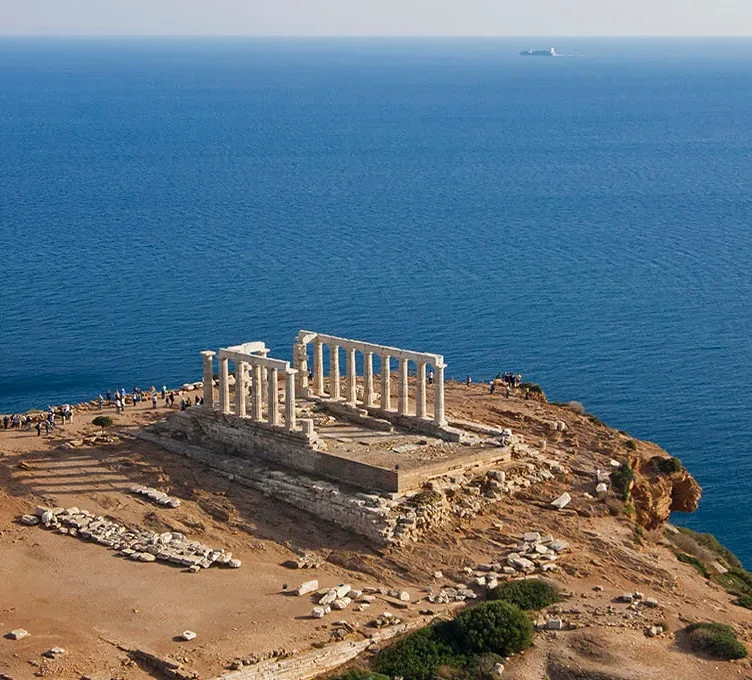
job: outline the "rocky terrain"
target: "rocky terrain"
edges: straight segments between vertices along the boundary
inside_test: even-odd
[[[310,678],[330,672],[342,661],[361,668],[391,637],[482,600],[498,583],[534,575],[554,583],[565,599],[537,613],[534,646],[504,662],[503,676],[523,680],[627,680],[662,677],[709,678],[752,677],[749,661],[718,661],[691,652],[683,629],[691,622],[716,621],[731,624],[742,642],[752,644],[751,611],[734,603],[745,578],[731,557],[666,524],[672,511],[693,511],[701,490],[683,466],[658,447],[608,427],[576,405],[554,405],[516,392],[509,398],[479,386],[447,384],[447,408],[452,419],[511,429],[512,460],[504,466],[434,479],[399,504],[397,540],[379,547],[251,489],[229,474],[133,438],[132,432],[166,415],[168,410],[130,407],[105,436],[89,423],[99,409],[79,406],[71,423],[46,436],[0,429],[0,633],[0,678],[223,678],[238,680]]]

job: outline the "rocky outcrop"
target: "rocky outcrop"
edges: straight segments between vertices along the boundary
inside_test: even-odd
[[[701,493],[701,487],[686,469],[682,467],[676,471],[668,472],[661,471],[656,459],[669,460],[668,456],[647,458],[638,454],[629,456],[629,465],[635,475],[630,489],[638,523],[649,531],[661,528],[673,511],[692,512],[697,509]]]

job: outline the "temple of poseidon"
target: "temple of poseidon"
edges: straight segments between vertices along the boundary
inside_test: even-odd
[[[210,466],[237,483],[244,484],[383,544],[395,543],[414,535],[421,522],[409,500],[422,489],[466,482],[468,476],[505,464],[515,450],[528,449],[520,438],[510,437],[505,448],[500,443],[501,429],[448,418],[444,408],[445,365],[443,356],[301,330],[293,346],[293,363],[270,356],[270,349],[261,340],[203,352],[203,380],[193,385],[203,391],[204,406],[188,408],[146,428],[139,436]],[[513,490],[515,482],[499,472],[499,492]],[[554,462],[543,460],[540,474],[550,475]],[[344,376],[339,362],[344,354]]]

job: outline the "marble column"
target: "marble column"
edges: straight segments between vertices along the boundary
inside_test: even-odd
[[[398,413],[402,415],[409,415],[408,390],[408,360],[403,358],[399,359],[398,390]]]
[[[255,421],[261,421],[263,417],[262,376],[262,369],[260,365],[253,365],[253,385],[252,416]]]
[[[364,352],[364,395],[363,402],[366,407],[372,407],[374,403],[373,364],[373,352]]]
[[[445,364],[436,364],[435,367],[436,370],[434,380],[434,421],[437,426],[442,427],[446,426],[444,392],[444,374]]]
[[[263,365],[261,380],[262,384],[263,400],[268,402],[270,398],[268,387],[269,384],[268,379],[268,369]],[[269,350],[270,349],[266,348],[259,351],[258,355],[264,358],[268,358]]]
[[[381,409],[388,411],[391,410],[391,380],[390,359],[390,355],[383,355],[381,358],[381,398],[380,403]]]
[[[235,414],[239,417],[246,417],[246,363],[241,361],[236,361],[235,364],[236,369],[235,372]]]
[[[224,414],[228,414],[230,410],[229,383],[229,368],[228,364],[229,360],[221,357],[219,361],[220,366],[219,383],[219,392],[220,411]]]
[[[213,358],[216,353],[212,351],[202,351],[201,353],[203,357],[203,391],[204,407],[210,410],[214,408],[213,368]]]
[[[324,396],[324,374],[323,351],[323,344],[321,340],[317,338],[314,342],[314,393],[318,396]]]
[[[330,345],[330,397],[336,400],[340,399],[340,379],[339,356],[339,345]]]
[[[285,422],[285,426],[288,431],[292,431],[296,429],[296,411],[295,406],[296,384],[296,374],[294,370],[286,372],[285,381],[285,411],[284,416]]]
[[[426,363],[421,361],[418,365],[416,381],[416,416],[423,419],[426,415]]]
[[[297,386],[301,394],[304,394],[308,387],[308,363],[307,344],[299,343],[294,344],[294,355],[295,359],[294,368],[297,370],[296,377]]]
[[[274,368],[267,369],[268,377],[267,382],[268,402],[267,415],[268,423],[272,425],[277,425],[279,420],[278,380],[278,369]]]
[[[352,405],[355,405],[357,396],[357,384],[356,361],[356,350],[353,348],[347,348],[347,374],[348,378],[347,385],[347,402]]]

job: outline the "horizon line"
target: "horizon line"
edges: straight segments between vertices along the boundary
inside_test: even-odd
[[[77,33],[0,33],[0,38],[172,38],[247,38],[270,39],[531,39],[657,39],[670,40],[693,39],[752,39],[752,34],[604,34],[598,35],[592,34],[458,34],[282,34],[226,33]]]

